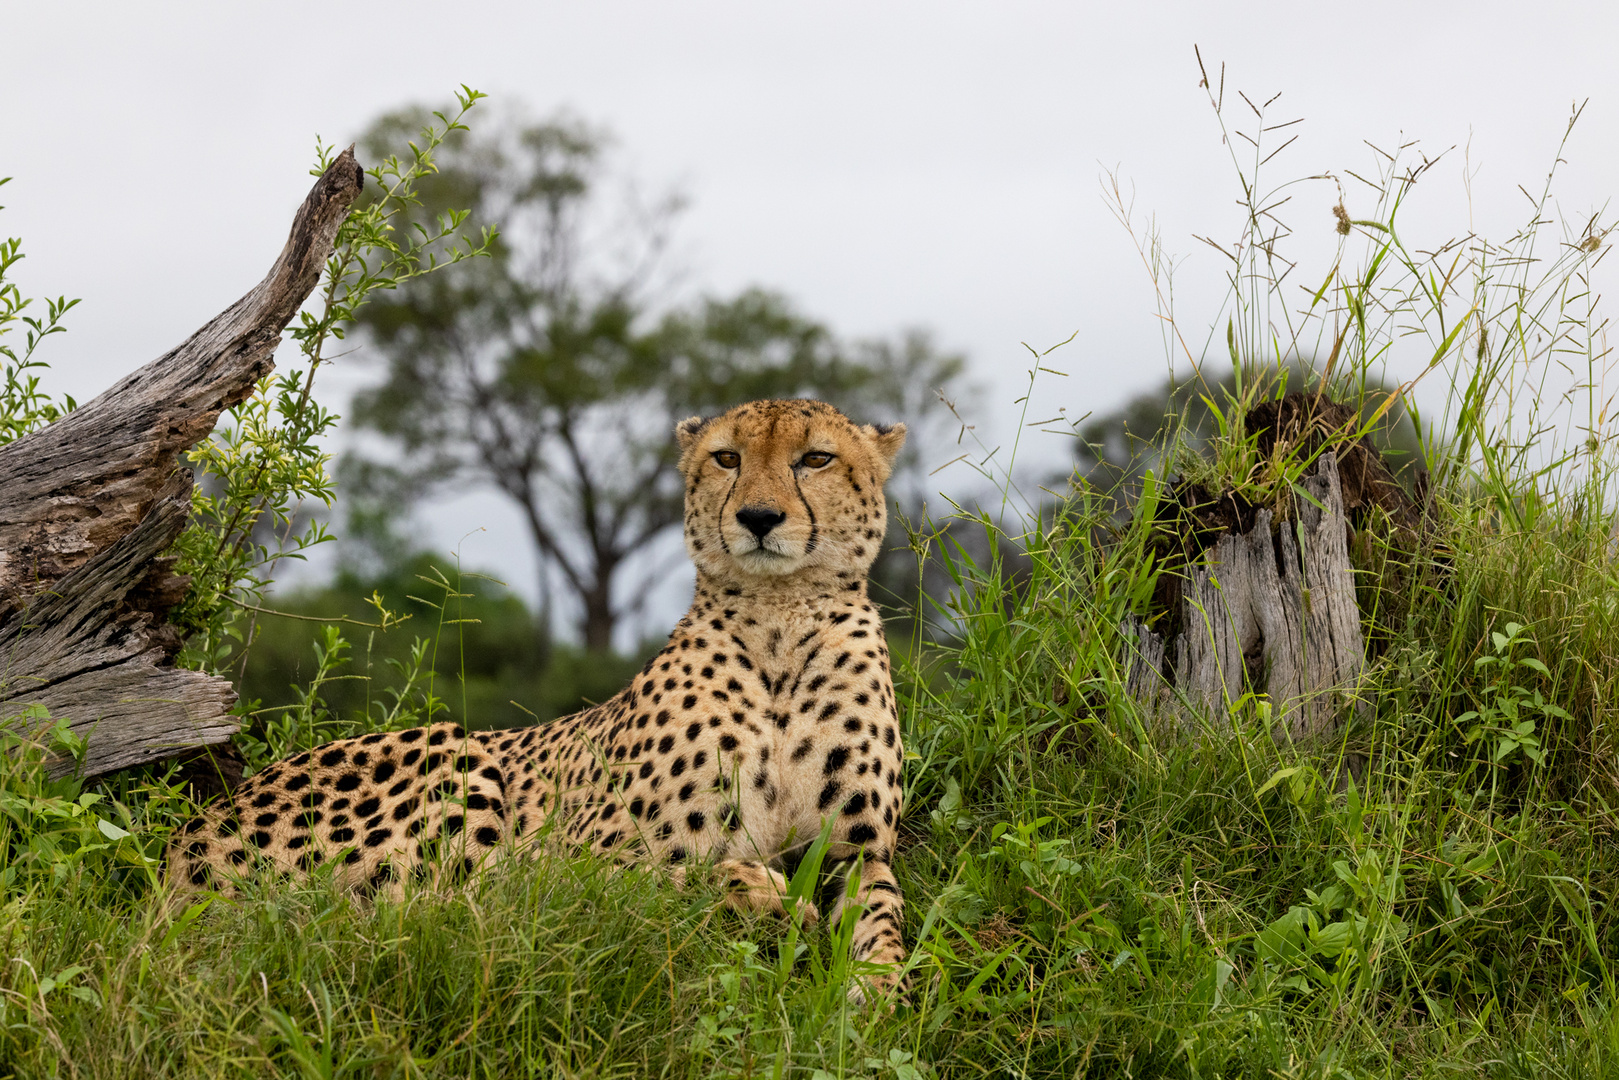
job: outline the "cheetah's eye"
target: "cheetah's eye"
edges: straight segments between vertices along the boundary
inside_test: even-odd
[[[806,454],[801,458],[800,464],[805,467],[817,469],[827,466],[834,458],[833,454],[825,452],[814,451]]]
[[[720,467],[728,470],[737,468],[740,464],[740,456],[737,452],[728,450],[716,451],[712,456]]]

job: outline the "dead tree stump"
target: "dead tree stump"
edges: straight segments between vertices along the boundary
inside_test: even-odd
[[[1247,533],[1226,533],[1189,568],[1179,595],[1180,631],[1169,643],[1142,623],[1132,619],[1124,628],[1130,647],[1126,689],[1155,716],[1189,723],[1192,713],[1222,714],[1247,691],[1268,693],[1278,733],[1300,738],[1328,733],[1336,727],[1365,665],[1365,651],[1348,547],[1348,524],[1335,453],[1322,452],[1316,472],[1301,483],[1325,510],[1300,499],[1297,518],[1272,535],[1272,513],[1259,509]]]
[[[349,208],[360,191],[364,175],[350,149],[336,159],[315,184],[295,216],[287,243],[264,280],[180,345],[60,420],[0,449],[0,722],[37,730],[41,715],[63,721],[88,743],[82,774],[92,776],[169,757],[185,749],[222,742],[240,726],[229,712],[237,696],[228,680],[172,666],[182,640],[165,617],[190,584],[162,554],[188,522],[192,476],[178,455],[209,435],[222,411],[244,400],[271,369],[282,332],[315,287]],[[59,758],[48,763],[56,776],[71,771],[74,762]]]

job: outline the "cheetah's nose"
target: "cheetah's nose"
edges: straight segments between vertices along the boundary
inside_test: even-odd
[[[738,522],[761,540],[774,528],[786,519],[785,513],[765,507],[745,507],[737,511],[736,516]]]

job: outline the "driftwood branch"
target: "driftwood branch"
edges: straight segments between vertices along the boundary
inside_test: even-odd
[[[237,696],[228,681],[171,665],[181,641],[164,619],[189,585],[161,554],[187,524],[192,477],[178,455],[210,434],[221,412],[243,401],[270,370],[281,334],[314,288],[334,245],[337,231],[362,186],[363,172],[347,150],[321,176],[296,214],[287,243],[263,281],[183,343],[59,421],[0,449],[0,722],[43,712],[88,740],[86,776],[169,757],[180,749],[221,742],[239,726],[228,711]],[[68,771],[72,762],[57,760],[53,771]]]
[[[1301,500],[1298,517],[1273,536],[1270,511],[1260,510],[1249,532],[1225,534],[1191,568],[1181,594],[1181,631],[1170,643],[1134,620],[1124,628],[1132,647],[1126,689],[1156,714],[1186,718],[1186,711],[1221,714],[1247,691],[1268,693],[1279,728],[1295,738],[1331,732],[1343,714],[1346,694],[1353,691],[1365,662],[1359,611],[1347,543],[1347,523],[1336,455],[1326,450],[1315,474],[1301,483],[1322,508]]]

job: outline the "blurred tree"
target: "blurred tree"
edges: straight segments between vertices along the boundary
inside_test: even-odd
[[[417,552],[373,576],[341,571],[331,582],[276,595],[274,612],[261,615],[258,635],[238,686],[253,715],[269,717],[299,704],[308,690],[318,691],[322,715],[348,720],[385,710],[392,700],[389,691],[403,684],[417,647],[426,650],[421,688],[430,689],[449,711],[444,716],[477,728],[521,726],[570,714],[616,694],[662,640],[621,656],[603,656],[567,646],[547,648],[528,606],[492,577],[458,569],[455,558],[431,552]],[[327,681],[315,688],[310,684],[320,664],[311,639],[312,620],[330,621],[339,618],[352,621],[341,626],[353,647]],[[375,594],[389,611],[410,618],[389,630],[366,630],[354,624],[376,623]]]
[[[673,429],[677,420],[755,398],[810,396],[832,401],[861,419],[905,421],[926,432],[938,402],[931,391],[960,377],[964,361],[938,352],[924,334],[844,349],[825,326],[798,313],[780,295],[756,289],[682,308],[659,302],[668,290],[663,256],[681,201],[672,195],[648,204],[631,198],[615,217],[601,205],[604,135],[565,116],[543,123],[508,122],[475,134],[458,132],[439,154],[440,173],[422,186],[421,227],[450,207],[471,207],[473,221],[501,227],[492,255],[412,282],[364,308],[360,320],[388,364],[385,380],[356,398],[354,420],[392,444],[386,457],[351,454],[342,467],[342,485],[352,496],[352,528],[387,565],[408,552],[397,527],[402,513],[429,493],[451,484],[487,484],[510,499],[523,514],[540,568],[540,626],[549,627],[552,571],[578,604],[578,632],[589,651],[608,650],[620,620],[637,609],[664,568],[656,565],[631,584],[622,574],[682,520]],[[381,118],[360,141],[372,158],[398,152],[426,113],[419,108]],[[921,438],[908,461],[923,461]]]

